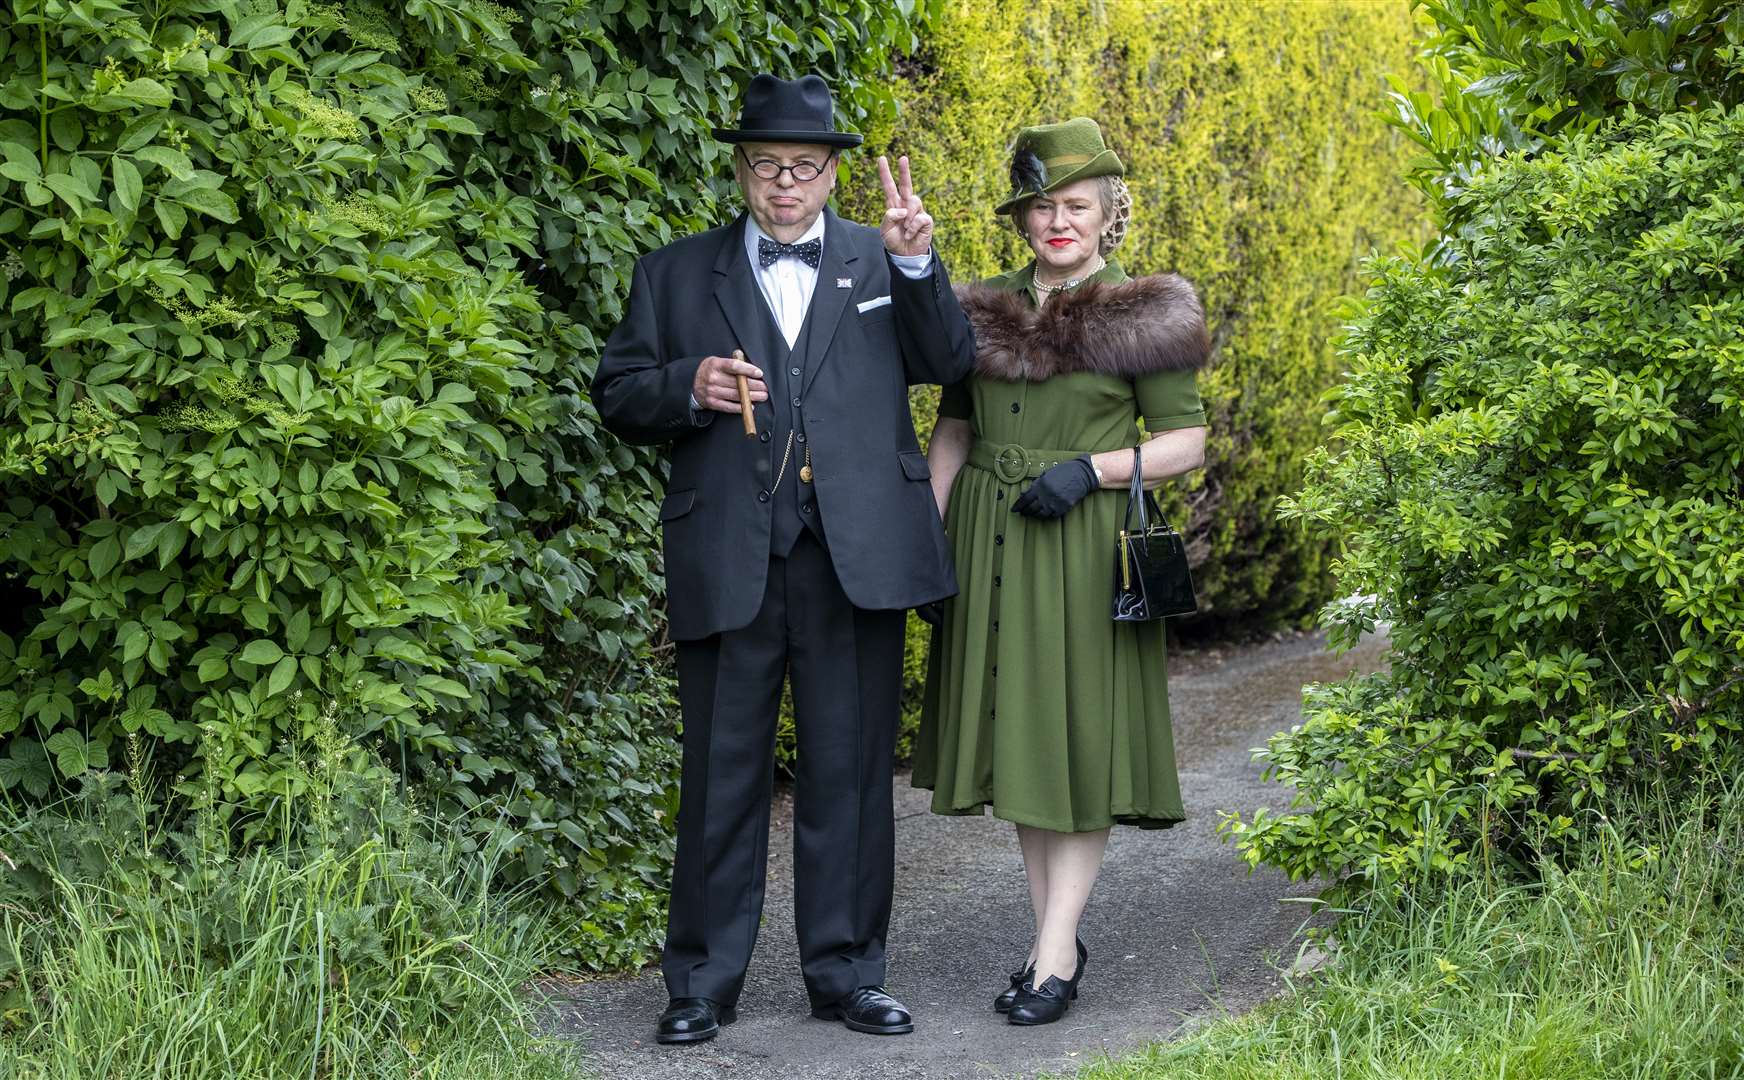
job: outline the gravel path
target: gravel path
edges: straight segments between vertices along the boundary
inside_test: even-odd
[[[581,1039],[596,1075],[629,1080],[711,1076],[756,1078],[1019,1077],[1060,1070],[1166,1036],[1195,1014],[1248,1009],[1280,988],[1276,963],[1293,959],[1310,905],[1288,901],[1314,895],[1314,883],[1292,883],[1271,870],[1252,874],[1214,831],[1219,811],[1283,805],[1282,789],[1263,783],[1249,751],[1298,720],[1301,685],[1380,665],[1385,643],[1374,641],[1334,659],[1317,635],[1299,635],[1258,645],[1172,657],[1171,694],[1187,823],[1162,832],[1116,829],[1081,932],[1090,952],[1079,1000],[1063,1022],[1041,1028],[1014,1028],[991,1010],[990,1002],[1027,948],[1030,925],[1020,856],[1011,825],[991,818],[943,818],[927,813],[927,796],[897,776],[897,887],[889,947],[889,989],[915,1012],[916,1032],[896,1037],[868,1036],[808,1016],[792,922],[791,839],[785,806],[774,813],[764,925],[735,1023],[713,1041],[684,1047],[659,1046],[652,1030],[666,997],[658,972],[556,988],[556,1027]]]

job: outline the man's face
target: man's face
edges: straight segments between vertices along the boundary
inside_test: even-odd
[[[836,184],[834,152],[830,147],[808,144],[772,143],[744,143],[735,150],[735,172],[749,212],[760,228],[771,237],[782,242],[793,242],[808,229],[822,210]],[[818,174],[808,182],[795,179],[793,167],[797,167],[802,176],[814,168]],[[785,165],[771,180],[756,174],[757,167],[768,172]]]

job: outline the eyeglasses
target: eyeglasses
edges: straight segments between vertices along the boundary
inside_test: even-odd
[[[823,166],[802,160],[792,165],[783,165],[771,159],[760,159],[753,161],[740,150],[741,155],[754,175],[765,180],[775,180],[784,172],[789,172],[796,182],[803,183],[815,180],[823,171]],[[834,154],[825,159],[826,166]]]

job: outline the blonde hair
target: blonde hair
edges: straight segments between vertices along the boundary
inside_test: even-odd
[[[1113,252],[1124,241],[1130,220],[1132,201],[1129,188],[1121,177],[1113,175],[1096,176],[1100,202],[1106,219],[1099,237],[1099,253],[1105,256]],[[1016,232],[1027,241],[1028,235],[1023,225],[1033,196],[1014,208],[1009,217]]]

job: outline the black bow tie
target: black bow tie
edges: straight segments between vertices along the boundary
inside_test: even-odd
[[[796,257],[815,270],[819,267],[821,259],[821,238],[815,238],[798,244],[789,244],[781,243],[765,237],[758,237],[759,266],[766,269],[783,256]]]

